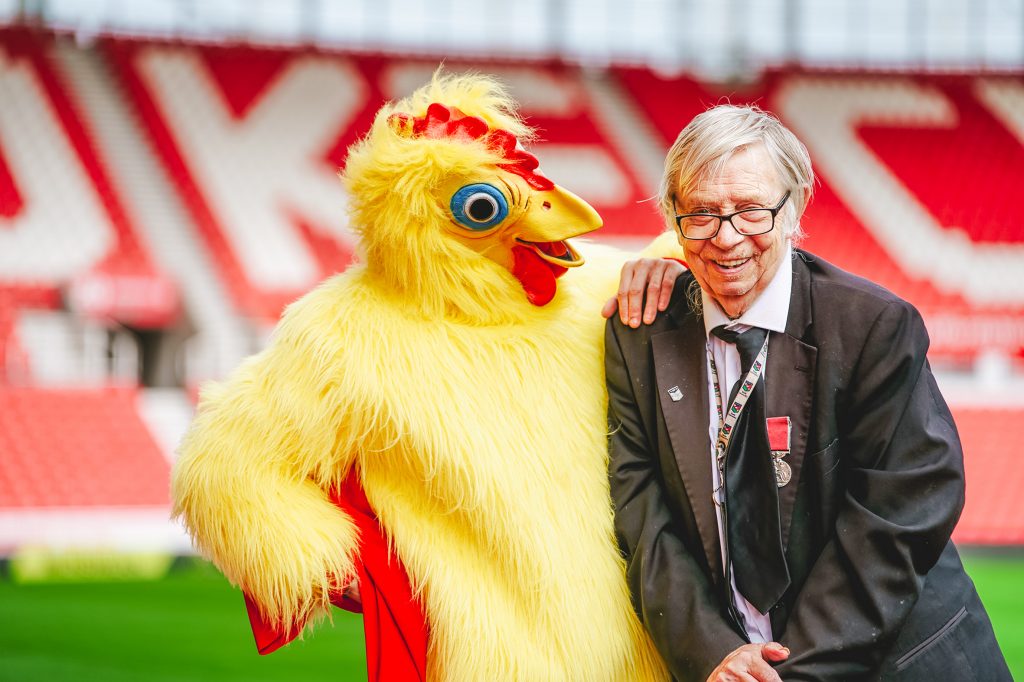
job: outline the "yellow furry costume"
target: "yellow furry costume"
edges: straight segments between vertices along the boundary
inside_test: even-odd
[[[593,209],[555,185],[549,193],[533,189],[539,175],[508,173],[509,159],[471,128],[436,137],[415,130],[433,102],[521,138],[529,134],[500,85],[481,77],[435,77],[433,84],[379,113],[368,136],[350,150],[344,177],[353,201],[353,222],[362,240],[363,262],[332,278],[288,308],[268,349],[246,361],[226,383],[206,389],[173,473],[175,507],[201,550],[255,601],[264,617],[279,626],[300,628],[328,610],[330,588],[350,581],[357,539],[352,522],[328,497],[348,475],[357,475],[395,553],[404,565],[430,625],[428,680],[644,681],[666,679],[664,667],[632,609],[614,536],[606,469],[606,398],[603,380],[601,303],[613,292],[621,256],[597,248],[585,267],[569,269],[546,306],[528,300],[510,254],[517,245],[550,262],[579,263],[571,250],[558,256],[532,242],[554,242],[600,226]],[[452,218],[455,194],[480,183],[499,188],[508,204],[508,218],[493,228],[485,209],[466,203],[471,230]],[[526,239],[523,226],[534,214],[547,228],[547,237]],[[551,215],[576,221],[553,235]]]

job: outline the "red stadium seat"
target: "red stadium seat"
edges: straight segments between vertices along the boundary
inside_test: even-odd
[[[53,58],[54,38],[14,28],[0,30],[0,79],[4,93],[4,112],[0,119],[0,227],[0,306],[8,309],[0,324],[0,349],[18,348],[11,335],[19,308],[58,308],[61,304],[61,291],[73,277],[84,274],[105,259],[131,259],[141,271],[154,271],[153,260],[147,252],[124,205],[122,193],[114,184],[104,152],[78,99],[79,95]],[[8,352],[0,356],[0,384],[7,382],[11,364],[22,364]]]
[[[999,545],[1024,545],[1024,506],[1020,501],[1020,491],[1024,490],[1024,471],[1016,444],[1024,441],[1024,408],[1008,409],[953,408],[954,416],[961,438],[965,454],[965,468],[967,479],[967,500],[963,514],[953,538],[958,542],[968,544]]]
[[[469,67],[503,76],[542,138],[535,146],[543,168],[593,203],[607,222],[598,239],[641,242],[663,229],[652,203],[663,154],[685,122],[716,102],[755,103],[775,112],[807,142],[821,180],[804,220],[807,248],[898,293],[921,309],[932,336],[931,358],[939,365],[966,365],[993,351],[1024,360],[1024,286],[1014,286],[1014,264],[1024,251],[1024,230],[1016,203],[1024,160],[1024,133],[1014,128],[1024,79],[1014,76],[769,72],[758,82],[726,87],[711,86],[686,75],[665,77],[646,69],[614,67],[599,76],[564,65],[545,62],[468,64],[447,61],[449,72]],[[180,229],[198,236],[186,258],[204,273],[214,270],[229,298],[228,313],[266,325],[275,320],[284,305],[324,277],[347,266],[355,246],[345,223],[344,197],[335,176],[348,146],[367,130],[380,103],[402,97],[430,76],[438,60],[343,54],[297,48],[218,47],[103,38],[87,57],[115,79],[120,106],[136,117],[163,170],[155,181],[185,217]],[[57,54],[54,37],[3,28],[0,32],[0,357],[0,509],[167,506],[168,464],[138,415],[135,388],[40,388],[31,375],[32,352],[15,333],[25,309],[60,310],[83,276],[153,271],[159,263],[142,238],[142,224],[115,180],[118,158],[91,126],[89,103]],[[966,452],[969,499],[955,538],[964,543],[1024,543],[1024,521],[1012,492],[1024,486],[1024,467],[1011,454],[1024,411],[1010,404],[999,410],[954,408]],[[934,231],[906,247],[898,246],[899,225],[875,223],[901,210]],[[25,230],[30,212],[45,202],[53,217],[29,226],[39,238],[12,248],[6,238]],[[968,278],[952,265],[978,259]],[[45,151],[28,155],[15,145],[20,142]],[[226,348],[248,347],[247,338]]]
[[[139,416],[136,407],[137,389],[131,388],[72,389],[0,388],[0,452],[6,453],[0,459],[0,509],[23,508],[79,508],[83,507],[164,506],[169,504],[168,483],[169,465]]]

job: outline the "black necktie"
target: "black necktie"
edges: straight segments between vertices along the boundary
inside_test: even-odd
[[[790,583],[790,577],[783,550],[776,478],[767,435],[763,377],[759,377],[735,427],[726,453],[725,478],[727,533],[728,552],[738,589],[761,613],[765,613],[778,602]],[[740,356],[742,369],[733,397],[752,365],[767,335],[767,330],[754,327],[740,334],[720,326],[711,331],[715,336],[736,346]],[[722,408],[727,411],[734,397]]]

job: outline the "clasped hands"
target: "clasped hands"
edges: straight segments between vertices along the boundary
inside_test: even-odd
[[[776,642],[768,643],[745,644],[730,652],[708,677],[707,682],[782,682],[781,678],[769,663],[784,661],[790,656],[790,649]]]

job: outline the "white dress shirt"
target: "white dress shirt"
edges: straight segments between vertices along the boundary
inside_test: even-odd
[[[783,334],[787,323],[792,285],[792,250],[787,242],[786,251],[772,280],[756,299],[748,310],[735,320],[730,320],[718,304],[702,289],[701,293],[708,352],[707,369],[710,412],[709,427],[712,464],[712,491],[716,498],[715,506],[722,556],[724,565],[726,548],[721,501],[720,477],[715,450],[718,433],[719,419],[710,361],[712,355],[718,372],[720,393],[723,401],[728,400],[733,385],[740,379],[741,363],[738,351],[735,346],[712,335],[711,330],[721,325],[741,333],[753,326]],[[744,621],[744,625],[751,642],[760,643],[772,641],[771,623],[767,614],[760,613],[737,589],[734,575],[729,571],[735,604]],[[766,379],[766,367],[762,374]]]

